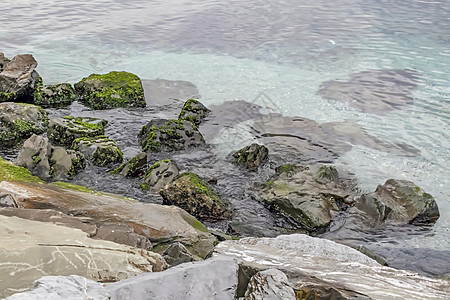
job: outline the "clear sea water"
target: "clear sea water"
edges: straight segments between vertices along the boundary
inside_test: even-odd
[[[214,0],[167,0],[161,1],[139,0],[2,0],[0,4],[0,52],[11,58],[16,54],[31,53],[39,63],[38,71],[46,83],[75,82],[92,73],[103,73],[115,70],[126,70],[146,79],[186,80],[198,86],[202,102],[207,105],[218,104],[228,100],[259,101],[261,93],[267,96],[272,109],[285,115],[307,117],[320,123],[334,121],[354,120],[371,134],[384,140],[409,144],[420,150],[420,155],[413,157],[403,157],[357,145],[336,162],[356,174],[363,189],[372,190],[389,178],[405,179],[413,181],[436,198],[442,215],[431,233],[398,241],[401,245],[446,250],[450,248],[450,0],[409,1],[393,0],[343,0],[329,1],[281,0],[230,1]],[[412,92],[413,104],[381,115],[360,111],[345,103],[326,100],[317,94],[320,84],[328,80],[344,80],[357,72],[376,69],[407,69],[415,69],[421,76],[419,84]]]

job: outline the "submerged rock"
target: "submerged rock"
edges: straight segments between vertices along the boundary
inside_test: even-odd
[[[166,185],[172,182],[175,177],[179,174],[179,168],[173,160],[167,159],[159,161],[154,164],[147,170],[145,178],[143,184],[140,186],[144,189],[152,189],[158,192]]]
[[[165,106],[166,110],[168,108],[167,106],[175,104],[177,106],[177,110],[179,109],[178,103],[181,102],[181,99],[200,98],[199,92],[196,86],[192,83],[187,81],[158,79],[151,80],[147,80],[143,79],[142,84],[144,89],[146,101],[149,106]],[[179,111],[178,110],[174,115],[178,115]]]
[[[243,238],[237,241],[228,240],[220,243],[215,248],[213,256],[224,256],[237,259],[241,267],[247,267],[262,270],[275,268],[287,274],[289,282],[296,292],[297,299],[437,299],[445,299],[450,292],[450,282],[431,278],[423,277],[413,273],[381,266],[376,262],[358,251],[347,246],[338,244],[332,241],[311,237],[307,235],[294,234],[290,235],[282,235],[275,238]],[[307,298],[308,293],[314,298]],[[337,298],[326,298],[333,295]],[[318,298],[322,294],[324,298]]]
[[[416,87],[419,81],[420,75],[417,71],[411,69],[397,70],[395,69],[391,70],[372,70],[359,72],[351,75],[348,81],[337,81],[333,80],[322,83],[317,93],[324,98],[348,103],[349,105],[353,106],[362,111],[371,113],[380,114],[412,104],[413,102],[412,90]]]
[[[194,147],[204,146],[205,142],[203,137],[196,126],[191,122],[184,120],[171,120],[153,119],[148,124],[143,126],[138,135],[140,145],[145,152],[175,151],[182,150]]]
[[[179,120],[185,120],[190,121],[197,126],[204,122],[205,118],[207,117],[210,112],[210,110],[208,109],[201,103],[197,100],[193,99],[188,99],[185,103],[179,115]]]
[[[7,102],[5,103],[0,103],[0,148],[5,148],[14,146],[33,135],[34,134],[42,134],[47,130],[48,120],[48,113],[36,105]]]
[[[226,219],[230,216],[224,204],[220,199],[207,185],[198,175],[190,172],[185,172],[180,174],[169,184],[165,186],[160,190],[160,194],[163,198],[163,204],[170,205],[175,205],[180,207],[201,220],[214,221]]]
[[[262,165],[267,159],[269,150],[263,145],[259,145],[255,143],[245,147],[238,151],[233,154],[233,156],[239,164],[244,165],[248,169],[253,171],[257,171],[260,165]]]
[[[109,109],[121,107],[145,107],[146,105],[143,88],[139,77],[131,73],[125,72],[118,72],[114,71],[107,74],[100,75],[98,74],[92,74],[88,77],[84,78],[79,82],[74,85],[79,101],[92,109]]]
[[[70,148],[75,139],[86,137],[94,137],[104,135],[104,128],[108,121],[100,119],[87,117],[79,117],[67,116],[65,117],[52,119],[48,127],[47,135],[49,139],[52,144],[65,147]]]
[[[13,217],[0,216],[0,227],[2,234],[0,238],[0,269],[2,274],[8,274],[8,276],[2,276],[0,283],[0,297],[5,297],[17,292],[27,290],[31,283],[44,275],[80,275],[92,280],[103,282],[110,282],[128,278],[143,272],[161,271],[167,266],[163,258],[156,253],[111,242],[90,239],[86,234],[80,230],[43,222],[34,221]]]
[[[379,185],[374,193],[362,195],[357,202],[356,207],[370,216],[373,221],[372,226],[377,226],[381,224],[412,224],[416,225],[431,224],[435,223],[440,216],[438,207],[434,198],[410,181],[389,179],[383,185]]]
[[[340,179],[337,171],[334,167],[325,165],[285,165],[277,168],[277,172],[269,181],[265,183],[261,196],[262,200],[271,207],[283,212],[287,214],[309,231],[313,231],[328,226],[335,215],[337,215],[341,207],[352,200],[352,196],[345,183],[344,180]]]
[[[40,84],[37,88],[34,93],[34,104],[38,105],[42,107],[47,108],[51,107],[54,108],[58,108],[68,106],[73,102],[76,98],[72,85],[68,83],[60,83],[62,84],[50,85],[44,85]]]
[[[122,152],[115,142],[115,141],[110,139],[105,136],[97,136],[93,137],[84,137],[75,139],[72,144],[71,149],[79,151],[84,154],[86,158],[90,160],[94,165],[102,167],[106,167],[123,161],[123,156]]]
[[[36,71],[37,63],[31,54],[24,54],[15,56],[12,60],[7,62],[2,53],[2,57],[0,63],[4,65],[0,74],[0,102],[20,102],[33,103],[33,94],[38,85],[42,80],[38,73]]]
[[[115,174],[119,174],[124,176],[133,177],[137,177],[143,174],[147,165],[147,155],[145,152],[141,152],[121,165],[110,173]]]
[[[84,187],[61,182],[46,185],[29,183],[2,181],[0,185],[0,196],[13,198],[18,208],[33,209],[44,209],[51,208],[57,211],[79,217],[86,223],[96,226],[96,234],[91,237],[98,239],[108,239],[138,247],[143,246],[151,246],[147,250],[157,250],[162,253],[171,243],[180,242],[194,255],[203,258],[212,250],[217,239],[209,232],[203,224],[183,210],[174,206],[167,206],[155,204],[143,203],[116,195],[93,191]]]

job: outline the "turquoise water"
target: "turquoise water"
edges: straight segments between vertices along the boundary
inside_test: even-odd
[[[380,0],[376,1],[272,1],[257,0],[247,3],[236,1],[210,1],[68,0],[64,1],[46,0],[3,0],[0,4],[0,51],[10,58],[19,53],[32,53],[39,63],[38,70],[46,83],[75,82],[92,73],[102,73],[114,70],[125,70],[135,73],[144,79],[162,79],[191,81],[198,87],[203,104],[210,105],[237,99],[253,101],[288,116],[303,116],[319,122],[354,120],[371,134],[384,140],[412,145],[421,152],[417,157],[403,157],[357,145],[336,162],[357,175],[363,188],[371,191],[388,178],[409,179],[436,197],[442,215],[431,234],[399,241],[401,245],[417,246],[421,245],[440,250],[448,250],[450,242],[450,2],[445,0],[421,1]],[[326,100],[316,94],[321,84],[329,80],[346,80],[354,73],[376,69],[407,69],[416,70],[420,75],[418,85],[411,93],[413,104],[381,114],[363,112],[344,102]]]

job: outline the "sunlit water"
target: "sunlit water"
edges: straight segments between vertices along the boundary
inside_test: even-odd
[[[355,173],[363,189],[372,190],[388,178],[409,179],[436,197],[442,215],[431,234],[420,236],[415,235],[398,242],[400,246],[423,247],[446,251],[450,244],[450,2],[445,0],[423,1],[380,0],[374,1],[351,0],[319,1],[218,1],[76,0],[57,1],[53,0],[1,0],[0,5],[0,51],[10,58],[19,53],[32,53],[39,63],[38,71],[46,83],[75,82],[92,73],[104,73],[113,70],[126,70],[146,79],[159,78],[190,81],[198,87],[202,102],[207,106],[237,99],[254,102],[287,116],[307,117],[320,123],[353,119],[371,134],[384,140],[409,144],[420,150],[420,155],[413,157],[403,157],[356,145],[338,160],[338,164]],[[407,69],[417,70],[421,76],[419,84],[412,92],[414,104],[380,115],[360,111],[342,102],[329,101],[317,95],[320,84],[329,80],[345,80],[357,72],[375,69]],[[114,119],[113,111],[102,114],[109,119]],[[115,121],[127,127],[127,118]],[[150,112],[147,116],[156,116],[159,112]],[[124,116],[136,114],[128,111]]]

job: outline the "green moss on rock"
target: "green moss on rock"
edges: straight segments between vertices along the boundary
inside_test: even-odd
[[[34,104],[47,108],[50,107],[64,107],[70,105],[76,98],[74,90],[71,84],[67,83],[63,83],[54,85],[46,85],[44,86],[41,82],[38,86],[33,95],[34,97]]]
[[[34,182],[43,182],[42,180],[37,177],[32,175],[26,168],[16,166],[16,165],[8,161],[3,159],[0,156],[0,181],[11,181]]]
[[[188,99],[185,103],[179,115],[179,120],[187,120],[198,126],[201,124],[210,112],[210,110],[208,109],[201,103],[197,100],[193,99]]]

